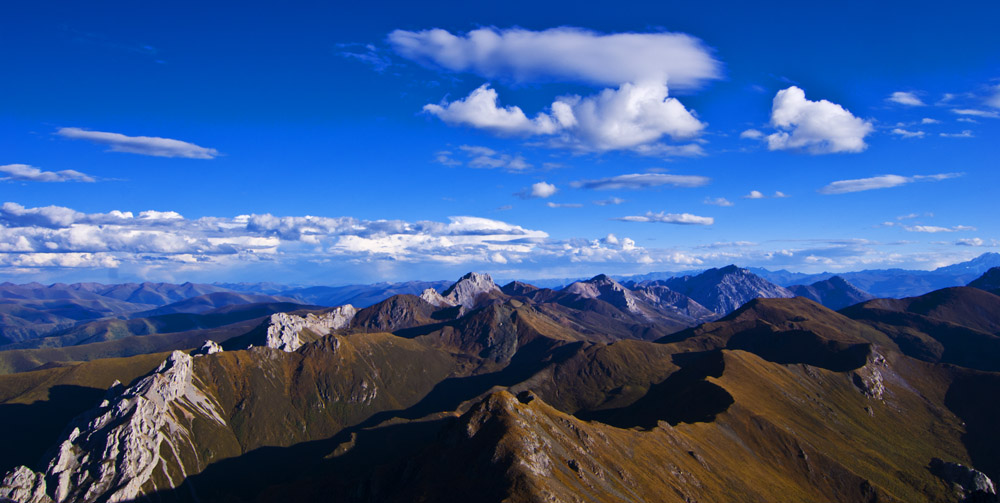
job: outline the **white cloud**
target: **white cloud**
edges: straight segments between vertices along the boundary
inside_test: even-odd
[[[73,127],[59,129],[56,134],[71,139],[80,139],[110,146],[110,151],[162,157],[175,157],[201,159],[210,159],[218,157],[219,153],[216,149],[202,147],[195,144],[168,138],[139,136],[133,137],[117,133],[91,131]]]
[[[941,121],[935,119],[929,118],[923,118],[920,123],[924,125],[935,124],[937,124],[941,122]]]
[[[925,132],[921,131],[913,131],[905,130],[901,128],[894,128],[890,133],[906,138],[919,138],[925,136]]]
[[[33,166],[22,164],[10,164],[8,165],[0,165],[0,176],[0,181],[23,181],[46,182],[65,182],[69,181],[82,182],[94,182],[95,178],[75,170],[63,170],[55,172],[42,170]]]
[[[1000,118],[1000,112],[989,111],[985,110],[971,109],[952,109],[952,112],[959,115],[967,116],[971,116],[985,118]]]
[[[630,33],[602,34],[578,28],[563,27],[537,31],[514,28],[508,29],[480,28],[458,36],[441,29],[414,31],[396,30],[389,34],[388,40],[396,52],[406,58],[455,72],[469,72],[488,79],[500,78],[518,82],[572,81],[603,86],[615,86],[627,82],[669,82],[672,87],[689,89],[701,87],[706,81],[721,78],[721,65],[698,39],[684,34],[672,33]]]
[[[764,137],[764,133],[756,129],[748,129],[740,133],[740,139],[751,139],[755,140],[760,139]]]
[[[638,222],[661,223],[689,225],[712,225],[715,218],[699,216],[687,213],[678,214],[661,212],[659,213],[648,212],[642,216],[628,216],[617,218],[616,220],[631,222]]]
[[[974,231],[977,229],[971,226],[959,225],[951,227],[947,227],[924,225],[915,225],[911,226],[902,226],[904,230],[909,232],[932,233],[951,232],[970,231]]]
[[[467,97],[447,103],[425,105],[424,110],[453,125],[465,125],[502,135],[525,136],[551,136],[551,145],[586,151],[600,151],[649,148],[666,135],[674,139],[688,139],[700,133],[705,126],[675,98],[669,97],[666,85],[658,83],[623,83],[617,90],[607,89],[589,97],[563,96],[552,103],[548,112],[540,112],[530,119],[518,106],[499,106],[497,92],[485,84],[470,93]],[[681,155],[699,154],[689,150],[681,151]],[[663,152],[647,151],[654,154]],[[675,155],[679,152],[668,152]]]
[[[678,187],[699,187],[710,183],[710,178],[696,175],[679,175],[656,173],[643,173],[641,174],[629,174],[600,179],[575,181],[570,184],[575,188],[580,188],[598,190],[614,190],[621,189],[638,190],[657,186],[670,185]]]
[[[616,205],[622,204],[626,200],[616,197],[611,197],[611,198],[604,200],[593,201],[594,204],[599,206]]]
[[[584,205],[577,203],[563,203],[547,202],[546,205],[551,208],[580,208]]]
[[[747,195],[743,196],[743,198],[748,199],[763,199],[767,197],[761,192],[756,190],[751,190]]]
[[[520,197],[524,199],[539,198],[547,198],[555,194],[558,190],[556,186],[542,181],[531,185],[530,187],[525,189],[517,194]]]
[[[856,117],[841,106],[826,100],[812,101],[806,99],[804,91],[797,87],[792,86],[777,93],[773,101],[771,124],[780,130],[766,137],[769,150],[799,150],[815,154],[836,153],[854,153],[863,151],[868,147],[863,138],[874,130],[871,123]]]
[[[886,99],[888,101],[907,106],[926,106],[913,92],[906,92],[898,91],[893,93]]]
[[[947,138],[970,138],[975,137],[971,130],[964,130],[959,133],[940,133],[939,136]]]
[[[776,198],[784,198],[791,197],[781,191],[775,191],[774,195],[771,197]]]
[[[976,120],[968,117],[960,117],[956,119],[957,122],[961,122],[974,124],[978,124],[980,122]]]
[[[723,207],[731,207],[735,204],[725,198],[721,197],[715,198],[706,198],[702,203],[712,205]]]
[[[869,178],[835,181],[820,189],[819,192],[823,194],[839,194],[877,189],[890,188],[899,186],[918,181],[939,181],[962,176],[962,173],[945,173],[943,174],[906,176],[894,175],[883,175]]]
[[[986,246],[989,247],[996,247],[1000,246],[1000,242],[996,239],[985,240],[977,237],[978,238],[965,238],[956,240],[954,244],[959,246],[980,247]]]

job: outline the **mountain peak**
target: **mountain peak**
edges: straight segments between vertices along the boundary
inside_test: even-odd
[[[470,309],[476,306],[478,297],[484,294],[495,292],[500,292],[500,288],[496,285],[490,275],[486,273],[469,272],[443,292],[442,296],[456,305],[461,305]]]

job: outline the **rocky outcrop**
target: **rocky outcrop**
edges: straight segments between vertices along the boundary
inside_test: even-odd
[[[25,467],[20,467],[6,475],[0,495],[24,503],[118,501],[129,501],[154,490],[172,488],[180,484],[187,472],[202,469],[195,449],[190,426],[194,418],[223,427],[227,424],[216,401],[200,391],[193,373],[193,357],[175,350],[154,372],[126,388],[116,383],[99,407],[76,419],[68,435],[57,448],[44,474],[35,473]]]
[[[455,306],[454,302],[444,297],[433,288],[428,288],[421,293],[419,297],[431,305],[440,308]]]
[[[865,396],[877,400],[882,400],[885,390],[883,372],[888,366],[886,359],[879,353],[873,351],[870,356],[867,364],[855,370],[851,374],[853,383]]]
[[[981,495],[990,495],[994,496],[993,500],[995,501],[996,491],[995,485],[989,477],[983,473],[979,471],[961,464],[952,462],[946,462],[938,458],[933,458],[929,465],[930,471],[940,478],[950,483],[958,486],[964,492],[967,497],[978,494]]]
[[[603,274],[586,281],[575,282],[564,288],[562,292],[585,298],[590,298],[602,300],[624,311],[636,314],[641,314],[641,310],[632,291],[626,288],[608,276]]]
[[[211,340],[206,340],[204,344],[198,349],[192,352],[192,356],[198,356],[212,354],[224,351],[223,350],[222,346],[215,342]]]
[[[483,295],[488,295],[492,293],[502,293],[489,274],[483,273],[470,272],[461,278],[442,293],[442,297],[450,302],[450,305],[461,305],[468,309],[473,309],[478,307],[478,303]]]
[[[335,330],[347,327],[358,311],[351,304],[338,307],[319,315],[310,313],[305,316],[283,313],[272,314],[267,325],[265,344],[268,347],[288,352],[294,352],[307,341],[302,336],[303,331],[307,330],[316,336],[325,336]]]

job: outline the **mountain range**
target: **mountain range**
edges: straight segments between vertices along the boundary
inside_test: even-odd
[[[996,501],[995,477],[1000,476],[1000,407],[993,398],[1000,389],[1000,296],[975,287],[952,287],[909,298],[864,300],[837,312],[735,266],[684,278],[623,283],[602,274],[555,291],[516,281],[499,287],[487,274],[470,273],[444,289],[396,295],[368,307],[307,308],[238,322],[230,337],[171,351],[62,364],[0,376],[0,442],[7,446],[0,458],[0,496],[21,502],[162,501],[819,501]],[[803,291],[839,301],[856,289],[845,281],[829,281]]]

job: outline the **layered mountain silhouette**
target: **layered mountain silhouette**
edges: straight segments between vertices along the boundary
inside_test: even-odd
[[[794,285],[787,288],[797,296],[804,297],[822,304],[831,309],[836,310],[875,298],[876,297],[858,288],[839,276],[835,276],[828,279],[816,282],[809,285]]]
[[[215,329],[239,328],[227,339],[165,352],[60,364],[0,377],[0,443],[15,447],[0,454],[0,496],[22,502],[161,501],[637,501],[993,501],[1000,467],[999,367],[1000,296],[971,287],[950,288],[911,298],[867,300],[836,311],[770,283],[744,269],[729,267],[674,280],[622,284],[603,274],[556,291],[516,282],[498,287],[487,274],[469,274],[447,287],[394,296],[358,310],[351,306],[273,313]]]

